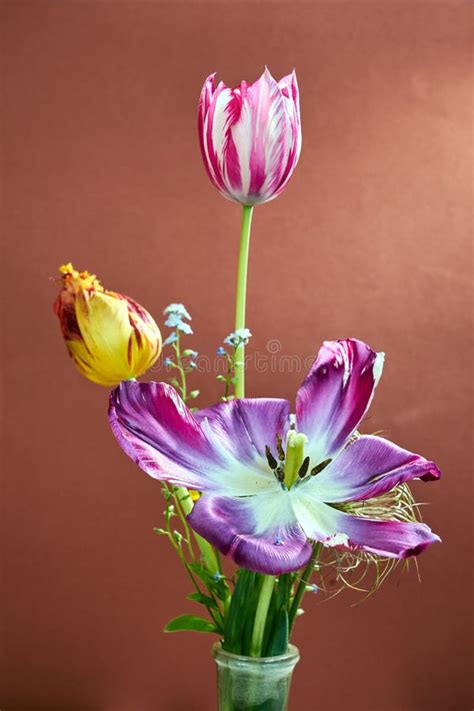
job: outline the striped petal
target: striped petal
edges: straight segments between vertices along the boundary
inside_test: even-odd
[[[373,520],[345,513],[308,495],[303,486],[294,492],[292,503],[298,521],[308,537],[322,542],[327,546],[343,546],[349,548],[361,549],[384,557],[405,558],[419,554],[429,545],[441,539],[424,523],[380,520]]]
[[[205,417],[200,423],[192,414],[172,387],[163,383],[142,383],[129,381],[123,383],[112,392],[109,411],[109,419],[114,435],[122,448],[149,476],[201,491],[208,491],[219,494],[224,493],[237,496],[278,489],[279,485],[268,466],[252,466],[237,459],[231,447],[217,437]]]
[[[318,499],[330,503],[353,502],[380,496],[397,486],[412,479],[433,480],[440,478],[440,472],[437,466],[423,457],[401,448],[387,440],[378,437],[364,435],[348,446],[321,473],[300,485]]]
[[[384,354],[375,352],[363,342],[353,339],[324,342],[312,367],[298,391],[296,401],[296,410],[297,430],[307,435],[309,442],[306,452],[315,464],[334,457],[341,449],[354,432],[368,409],[383,368]]]
[[[279,85],[285,102],[287,114],[290,118],[290,123],[292,134],[291,147],[286,168],[283,173],[278,189],[273,197],[275,197],[281,193],[286,186],[298,161],[301,152],[302,142],[301,120],[300,111],[299,90],[295,70],[291,74],[280,80]]]
[[[301,130],[298,89],[295,72],[277,83],[266,68],[261,77],[249,87],[244,81],[236,90],[231,90],[222,83],[215,87],[214,74],[207,78],[200,96],[198,119],[198,127],[201,149],[206,169],[211,180],[225,197],[246,205],[253,205],[271,200],[281,192],[288,181],[297,162],[301,148]]]
[[[237,565],[259,572],[275,575],[299,569],[307,563],[311,555],[312,548],[296,519],[291,505],[289,493],[280,489],[275,492],[240,498],[218,497],[205,494],[197,501],[188,519],[194,530],[205,538],[224,554],[231,556]]]
[[[278,84],[266,69],[260,79],[247,89],[242,98],[242,107],[239,119],[231,126],[231,138],[240,162],[242,178],[242,196],[249,205],[267,201],[275,196],[288,166],[293,139],[291,123],[284,97]]]

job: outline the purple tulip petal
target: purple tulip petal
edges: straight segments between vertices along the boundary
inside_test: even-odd
[[[301,528],[295,518],[288,493],[280,488],[278,492],[261,494],[241,498],[217,497],[204,494],[196,503],[188,519],[191,527],[224,554],[231,556],[238,565],[254,571],[275,575],[296,570],[305,565],[311,556],[312,548]]]
[[[441,540],[426,524],[418,522],[382,521],[369,520],[339,512],[341,516],[340,524],[343,531],[348,537],[351,545],[382,556],[401,558],[406,558],[420,554],[424,549],[433,543]]]
[[[308,496],[304,491],[304,485],[294,494],[292,502],[298,521],[308,537],[322,542],[327,546],[338,546],[365,550],[381,556],[403,558],[419,554],[429,545],[441,539],[424,523],[380,520],[373,520],[348,514]]]
[[[307,453],[311,458],[312,463],[317,464],[326,459],[334,456],[344,445],[356,429],[369,406],[382,371],[384,354],[375,352],[363,342],[353,339],[324,342],[313,365],[297,393],[296,404],[297,430],[307,435],[309,439]]]
[[[265,446],[269,446],[276,457],[276,438],[278,434],[284,442],[289,426],[289,402],[281,399],[259,398],[252,399],[248,398],[224,402],[195,413],[196,419],[201,422],[207,419],[215,438],[229,448],[236,459],[243,461],[254,461],[257,456],[266,464]]]
[[[163,383],[143,383],[127,381],[122,384],[112,392],[109,411],[109,420],[114,434],[122,448],[142,469],[152,477],[202,491],[209,491],[239,496],[278,489],[279,485],[269,467],[250,466],[235,458],[228,443],[217,440],[206,420],[198,422],[172,387]]]
[[[374,436],[364,435],[348,446],[319,474],[301,485],[320,500],[330,503],[357,501],[379,496],[407,481],[414,479],[420,479],[424,481],[434,480],[440,478],[440,471],[435,464],[418,455],[401,448],[387,440]]]

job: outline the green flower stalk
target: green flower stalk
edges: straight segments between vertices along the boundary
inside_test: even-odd
[[[174,352],[174,358],[167,357],[164,362],[165,367],[175,370],[179,373],[179,378],[173,377],[170,382],[179,392],[184,402],[196,399],[199,395],[199,390],[188,390],[187,381],[187,376],[197,368],[196,359],[199,355],[197,351],[190,349],[181,350],[181,340],[182,334],[189,335],[193,334],[192,328],[188,322],[193,319],[183,304],[173,303],[165,308],[163,313],[167,317],[164,325],[174,329],[164,342],[164,346],[171,346]],[[172,493],[175,503],[187,532],[189,534],[189,528],[186,522],[186,517],[191,513],[193,506],[193,496],[197,492],[190,492],[186,487],[174,487]],[[221,570],[219,560],[215,550],[205,539],[193,532],[194,538],[199,548],[202,560],[207,569],[212,574],[220,574]],[[189,535],[187,535],[188,547],[189,548]]]
[[[253,207],[248,205],[244,205],[242,215],[242,224],[238,266],[235,314],[235,332],[245,328],[247,280],[250,240]],[[244,397],[245,389],[245,343],[241,342],[237,347],[234,364],[235,366],[235,395],[238,399]]]
[[[235,372],[239,348],[247,345],[252,334],[247,328],[241,328],[228,335],[224,340],[224,344],[231,347],[230,353],[223,346],[219,346],[216,352],[218,356],[224,356],[226,364],[226,370],[225,375],[218,374],[217,380],[224,383],[224,394],[220,400],[225,401],[233,400],[236,395],[231,393],[232,386],[235,386],[239,379]]]

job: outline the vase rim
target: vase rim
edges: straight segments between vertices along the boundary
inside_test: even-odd
[[[259,665],[263,664],[268,665],[277,665],[286,662],[294,661],[296,663],[299,659],[299,650],[295,645],[289,644],[286,653],[278,655],[265,657],[254,657],[235,654],[227,651],[222,648],[222,642],[218,641],[213,644],[212,649],[212,654],[214,658],[225,658],[231,661],[242,662],[248,664],[254,664]]]

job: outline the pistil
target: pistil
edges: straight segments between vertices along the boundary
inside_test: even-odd
[[[298,477],[299,472],[304,460],[304,447],[308,440],[306,436],[291,429],[288,435],[284,473],[284,482],[289,490]]]

